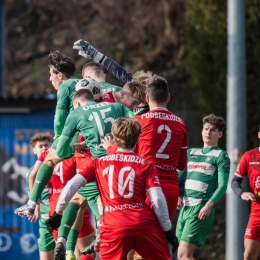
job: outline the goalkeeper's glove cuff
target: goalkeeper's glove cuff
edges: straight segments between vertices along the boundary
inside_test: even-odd
[[[96,52],[98,53],[93,57],[93,60],[97,63],[102,63],[103,59],[104,61],[105,55],[100,52]]]

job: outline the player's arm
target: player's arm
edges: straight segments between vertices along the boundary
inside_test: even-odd
[[[54,123],[54,128],[55,136],[60,136],[64,127],[69,111],[69,107],[70,101],[69,97],[68,90],[65,86],[64,88],[63,86],[64,83],[60,85],[57,96],[57,103],[55,112]]]
[[[215,191],[210,199],[201,210],[198,217],[202,220],[207,218],[210,214],[212,208],[222,197],[225,193],[227,188],[230,170],[230,160],[227,153],[226,152],[222,152],[217,162],[218,178],[218,187]]]
[[[74,43],[73,49],[79,50],[78,54],[86,58],[92,58],[95,62],[103,64],[105,68],[109,71],[122,82],[125,84],[126,83],[130,81],[132,81],[133,75],[127,71],[117,63],[100,52],[86,41],[82,40],[79,40]]]
[[[70,144],[77,131],[76,127],[77,127],[76,119],[75,118],[74,111],[72,111],[67,118],[65,125],[60,137],[56,150],[57,156],[60,158],[67,158],[71,156],[74,152],[74,147],[71,145]]]
[[[248,163],[246,153],[241,159],[239,165],[238,165],[233,178],[231,182],[231,187],[234,193],[239,197],[244,200],[249,201],[255,201],[256,199],[254,194],[250,192],[247,192],[243,190],[241,185],[243,180],[244,180],[245,176],[247,176],[248,172],[247,165],[248,167]]]
[[[151,163],[149,169],[147,170],[146,181],[146,188],[148,192],[150,199],[151,202],[153,206],[153,209],[164,231],[168,231],[171,230],[172,225],[169,216],[167,203],[164,195],[160,186],[159,178],[157,174],[155,166]]]

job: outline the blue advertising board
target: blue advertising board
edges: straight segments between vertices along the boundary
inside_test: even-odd
[[[49,132],[53,135],[53,125],[54,111],[38,111],[26,114],[12,113],[0,114],[0,260],[38,260],[39,256],[37,240],[39,235],[38,227],[38,223],[30,223],[26,217],[22,218],[14,214],[14,210],[18,207],[26,203],[28,199],[25,182],[26,173],[30,167],[34,165],[36,158],[30,147],[30,138],[37,133],[42,132]]]

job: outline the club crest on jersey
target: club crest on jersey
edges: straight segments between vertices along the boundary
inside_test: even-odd
[[[255,186],[256,188],[260,188],[260,176],[258,176],[255,182]]]
[[[212,157],[211,156],[207,156],[205,160],[205,162],[209,162],[210,161]]]

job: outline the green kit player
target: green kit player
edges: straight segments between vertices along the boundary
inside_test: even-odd
[[[176,234],[179,240],[178,259],[181,260],[193,260],[193,254],[197,248],[203,246],[208,235],[214,219],[214,206],[221,198],[225,194],[228,182],[230,167],[230,160],[227,153],[218,147],[218,140],[222,137],[225,126],[225,122],[223,118],[212,114],[203,118],[203,124],[202,137],[204,145],[203,148],[193,148],[188,150],[187,175],[183,201],[184,205],[180,212],[176,229]],[[219,187],[215,190],[216,183]]]
[[[67,117],[70,111],[73,110],[72,98],[73,98],[75,91],[75,86],[78,80],[73,77],[76,69],[74,64],[72,60],[68,57],[64,55],[57,51],[49,53],[50,80],[53,86],[57,91],[57,102],[55,114],[54,123],[55,140],[49,153],[44,162],[40,167],[38,171],[32,171],[29,180],[29,186],[32,191],[30,195],[29,200],[27,204],[15,210],[15,213],[22,214],[33,215],[35,206],[37,201],[41,194],[45,186],[47,185],[51,178],[53,170],[56,164],[62,160],[56,155],[56,148]]]
[[[86,143],[89,148],[93,158],[99,157],[106,155],[106,150],[102,147],[99,146],[101,140],[105,135],[110,133],[112,125],[115,119],[123,117],[133,117],[133,112],[120,103],[107,103],[109,102],[98,103],[94,101],[93,95],[89,89],[79,89],[73,98],[74,110],[69,114],[57,148],[57,155],[61,158],[67,158],[72,153],[76,145],[70,145],[71,140],[78,130],[85,139]],[[78,193],[90,201],[99,197],[98,191],[95,183],[90,183],[80,188]],[[55,250],[55,257],[63,259],[65,251],[66,240],[68,231],[64,230],[59,233],[58,243]],[[53,216],[47,221],[50,231],[59,227],[61,220],[61,215],[65,208],[65,206],[57,209]],[[70,219],[71,211],[69,212],[65,211],[61,226],[71,226]],[[64,189],[65,189],[63,194],[73,194],[78,190],[72,191],[66,191],[67,184]],[[61,196],[58,200],[68,203],[67,197]],[[91,160],[92,158],[87,158]]]
[[[95,62],[90,62],[86,64],[85,64],[83,68],[82,69],[82,78],[91,78],[95,80],[100,84],[102,91],[102,92],[117,91],[117,92],[122,90],[122,88],[118,86],[111,84],[105,81],[106,77],[106,75],[101,65]]]

